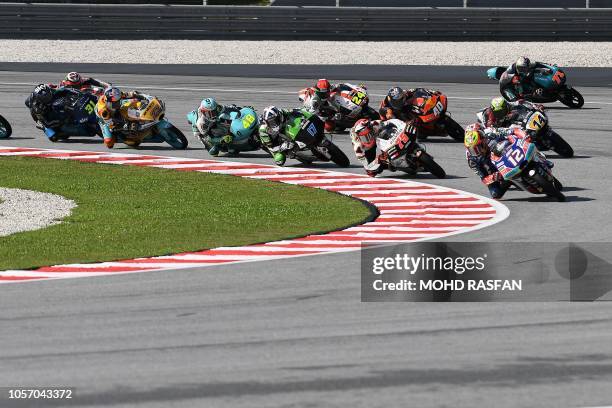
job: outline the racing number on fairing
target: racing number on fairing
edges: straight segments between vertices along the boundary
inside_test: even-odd
[[[540,130],[544,124],[544,119],[542,115],[537,112],[532,115],[530,120],[527,126],[529,130]]]
[[[249,114],[245,116],[242,121],[242,124],[245,129],[247,129],[255,122],[256,118],[251,114]]]
[[[522,150],[518,149],[514,149],[507,157],[509,162],[515,167],[516,167],[521,160],[525,157]]]
[[[362,101],[367,97],[366,93],[359,91],[358,91],[352,96],[351,100],[354,104],[359,105],[361,105]]]
[[[444,107],[440,100],[438,101],[436,105],[433,108],[433,112],[436,116],[440,114],[443,111]]]
[[[565,76],[565,74],[561,71],[557,71],[552,78],[552,79],[555,83],[560,84]]]
[[[90,115],[94,113],[96,106],[96,104],[92,101],[90,100],[85,106],[84,108],[86,112]]]

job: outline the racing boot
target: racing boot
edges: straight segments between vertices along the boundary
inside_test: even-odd
[[[116,136],[111,136],[113,137],[104,138],[104,144],[105,144],[107,148],[111,149],[113,148],[115,143],[116,143]]]
[[[286,160],[286,156],[284,153],[280,152],[275,152],[274,154],[273,152],[273,157],[275,164],[279,166],[283,166],[284,165]]]

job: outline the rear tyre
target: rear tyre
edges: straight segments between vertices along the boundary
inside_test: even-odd
[[[425,152],[422,152],[418,158],[420,162],[424,169],[428,171],[436,177],[441,179],[445,178],[446,174],[442,167],[435,162],[432,156]]]
[[[188,144],[188,140],[180,130],[173,125],[170,125],[170,127],[166,128],[163,133],[164,138],[169,145],[176,149],[183,150],[187,148]]]
[[[574,151],[572,147],[558,134],[554,131],[550,130],[547,136],[549,138],[552,150],[564,157],[569,158],[573,157]]]
[[[350,167],[350,161],[343,151],[333,143],[330,142],[328,146],[326,146],[332,161],[340,167],[345,168]]]
[[[12,133],[12,128],[8,121],[4,118],[5,117],[0,116],[0,139],[5,139],[10,137]]]
[[[446,131],[450,137],[459,142],[463,143],[464,139],[464,135],[465,131],[455,120],[448,116],[445,116],[444,123]]]
[[[571,88],[564,91],[559,95],[559,101],[570,108],[575,109],[581,108],[584,104],[584,99],[582,95],[575,89]]]

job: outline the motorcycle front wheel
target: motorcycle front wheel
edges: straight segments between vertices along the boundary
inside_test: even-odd
[[[441,179],[445,178],[446,174],[444,170],[440,165],[436,163],[432,156],[427,153],[423,151],[419,156],[418,159],[423,168],[429,172],[436,177]]]
[[[10,137],[12,133],[12,128],[8,121],[2,116],[0,114],[0,139],[5,139]]]
[[[182,150],[186,149],[188,145],[188,140],[180,130],[173,125],[166,128],[161,132],[166,142],[175,149]]]
[[[554,131],[550,130],[547,135],[549,139],[551,145],[551,149],[563,157],[570,158],[574,156],[574,151],[572,147],[558,134]]]
[[[453,119],[449,116],[445,116],[444,120],[444,124],[447,134],[457,141],[463,143],[464,139],[464,134],[465,132],[462,126],[460,125]]]
[[[350,160],[342,150],[333,143],[331,141],[326,147],[330,156],[332,161],[340,167],[345,168],[350,167]]]

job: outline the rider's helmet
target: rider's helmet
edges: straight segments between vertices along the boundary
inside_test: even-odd
[[[507,115],[509,111],[509,107],[506,101],[503,97],[497,97],[491,100],[491,104],[490,106],[492,111],[495,118],[500,119]]]
[[[326,79],[319,79],[314,89],[315,89],[315,94],[320,97],[320,98],[325,99],[328,97],[331,90],[331,86],[330,82]]]
[[[201,101],[199,108],[199,110],[206,119],[212,120],[216,118],[220,110],[219,106],[215,99],[216,98],[206,98]]]
[[[49,85],[45,84],[41,84],[36,87],[32,93],[32,102],[43,105],[49,104],[52,100],[53,96],[53,90]]]
[[[69,86],[79,86],[83,83],[83,79],[81,75],[77,72],[71,72],[66,75],[66,76],[63,83]]]
[[[373,126],[370,120],[366,118],[360,119],[353,125],[352,132],[360,143],[366,150],[371,148],[376,145],[376,138],[373,131]]]
[[[262,114],[262,120],[270,130],[273,133],[278,133],[284,120],[284,116],[282,111],[275,106],[270,106],[265,108]]]
[[[53,97],[53,91],[51,87],[45,84],[40,84],[35,88],[30,97],[30,104],[29,106],[32,112],[33,113],[39,115],[43,114],[49,110]]]
[[[482,127],[477,123],[466,126],[464,137],[464,144],[466,148],[471,155],[478,156],[482,156],[486,155],[488,151],[488,147],[484,133]]]
[[[389,89],[387,96],[389,103],[393,109],[401,109],[405,102],[406,97],[405,93],[401,88],[396,86]]]
[[[531,63],[529,59],[529,58],[523,56],[519,58],[518,59],[515,64],[517,73],[521,75],[525,75],[529,73]]]
[[[120,108],[122,96],[122,93],[120,89],[116,87],[110,87],[105,90],[103,97],[105,101],[106,107],[110,112],[114,112],[116,110]]]

